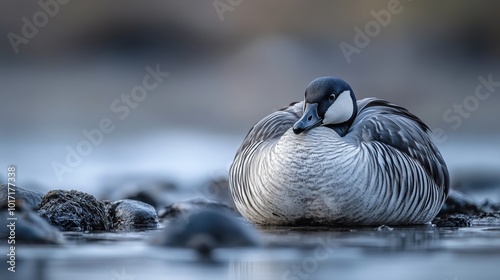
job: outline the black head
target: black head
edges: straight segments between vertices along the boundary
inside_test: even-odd
[[[325,125],[331,127],[336,130],[339,134],[343,135],[355,118],[357,113],[357,102],[353,91],[349,84],[342,79],[330,77],[321,77],[312,81],[308,86],[305,92],[303,115],[300,120],[295,123],[292,130],[297,134],[320,125]]]

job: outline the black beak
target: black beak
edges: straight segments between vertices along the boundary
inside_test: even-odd
[[[318,105],[317,103],[309,104],[311,103],[306,103],[305,109],[303,114],[301,118],[294,124],[293,129],[293,130],[295,134],[299,134],[305,131],[318,126],[322,124],[322,120],[318,115]]]

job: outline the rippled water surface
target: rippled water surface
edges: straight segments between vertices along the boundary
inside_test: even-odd
[[[260,248],[248,249],[226,249],[216,250],[210,259],[202,258],[194,251],[181,249],[157,248],[148,244],[147,240],[158,232],[112,233],[90,234],[66,233],[67,244],[60,246],[17,245],[17,273],[8,273],[4,268],[0,272],[0,279],[56,279],[81,280],[96,279],[117,280],[184,279],[399,279],[500,279],[500,224],[480,223],[476,222],[471,228],[437,228],[430,226],[395,228],[260,228],[264,245]],[[43,191],[59,187],[78,189],[99,196],[106,179],[120,178],[125,173],[141,174],[147,171],[145,175],[160,174],[177,179],[185,190],[192,185],[189,178],[207,178],[226,172],[241,138],[193,134],[188,133],[182,137],[167,135],[151,137],[145,143],[133,145],[127,142],[111,147],[98,147],[108,153],[91,155],[62,182],[58,182],[50,166],[50,161],[60,159],[64,154],[52,154],[53,149],[39,149],[35,143],[11,143],[25,150],[24,157],[17,157],[19,183],[36,182]],[[461,142],[451,141],[439,145],[454,177],[464,174],[460,170],[498,170],[500,166],[497,142],[483,140],[474,151],[467,149],[467,141]],[[473,178],[467,195],[474,195],[478,202],[487,198],[494,201],[500,201],[498,188],[477,189]],[[2,253],[0,261],[5,264],[6,255]],[[15,150],[6,151],[6,155],[12,155]],[[27,155],[44,154],[34,158]],[[193,194],[187,190],[186,198]]]
[[[3,279],[114,279],[118,280],[163,279],[385,279],[498,279],[500,271],[500,224],[486,225],[477,224],[468,228],[437,228],[430,226],[391,228],[261,228],[264,247],[251,249],[219,249],[209,258],[199,256],[196,252],[186,249],[159,248],[149,245],[146,240],[158,232],[84,234],[66,233],[69,243],[63,246],[19,246],[17,272],[12,274],[1,273]]]

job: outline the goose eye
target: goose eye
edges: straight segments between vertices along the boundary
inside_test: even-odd
[[[330,102],[331,101],[334,101],[336,97],[335,94],[331,94],[329,97]]]

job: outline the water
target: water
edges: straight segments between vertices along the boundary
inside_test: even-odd
[[[104,140],[102,144],[94,148],[91,154],[83,158],[82,162],[59,180],[52,166],[53,161],[64,163],[66,154],[65,145],[74,146],[81,139],[61,141],[56,137],[47,142],[34,141],[30,135],[18,138],[5,138],[5,145],[0,146],[0,154],[4,156],[0,167],[6,169],[7,164],[16,164],[19,170],[18,179],[20,183],[40,185],[46,189],[62,188],[67,189],[74,188],[96,194],[102,185],[115,178],[121,178],[126,175],[149,176],[175,182],[189,188],[195,183],[201,180],[226,174],[244,135],[212,133],[205,131],[201,131],[172,128],[166,131],[133,136],[116,135]],[[500,136],[490,137],[481,137],[458,135],[451,135],[447,141],[438,145],[449,168],[452,179],[465,170],[472,174],[486,170],[500,174],[500,148],[497,143]],[[0,172],[0,178],[4,178],[5,174]],[[11,161],[6,163],[5,158]]]
[[[4,253],[0,257],[1,268],[0,279],[67,279],[76,280],[99,279],[115,280],[168,279],[396,279],[498,279],[500,258],[500,224],[477,223],[468,228],[437,228],[429,226],[394,228],[263,228],[259,229],[265,245],[261,248],[216,250],[211,259],[202,259],[194,252],[189,250],[152,247],[146,242],[155,232],[83,234],[67,233],[68,243],[62,246],[34,246],[20,244],[16,253],[18,258],[16,274],[6,272]],[[59,181],[51,168],[51,161],[64,159],[64,146],[73,142],[51,141],[47,144],[28,140],[9,139],[1,152],[18,166],[18,179],[21,187],[33,182],[43,190],[58,188],[83,190],[96,195],[102,192],[102,186],[128,175],[134,175],[176,182],[188,197],[190,188],[200,181],[221,175],[227,171],[243,135],[222,135],[196,131],[174,130],[166,132],[104,141],[72,172]],[[500,150],[494,138],[469,139],[462,137],[451,137],[448,141],[439,145],[453,178],[466,170],[472,173],[500,170]],[[500,201],[499,186],[495,188],[467,193],[480,201],[486,199]],[[469,146],[474,142],[474,150]],[[7,252],[3,246],[0,251]]]
[[[265,247],[249,249],[217,249],[210,259],[202,258],[189,249],[156,248],[146,242],[156,231],[138,233],[68,234],[69,242],[63,246],[20,246],[17,252],[19,262],[16,274],[8,274],[2,269],[2,279],[70,279],[74,280],[99,279],[129,280],[154,279],[373,279],[498,279],[500,254],[500,225],[477,225],[467,228],[438,228],[426,226],[376,229],[371,227],[363,228],[260,228]]]
[[[2,161],[1,170],[6,170],[8,164],[18,165],[18,180],[20,186],[35,185],[45,190],[60,188],[65,189],[77,189],[97,195],[103,185],[129,176],[156,178],[160,180],[171,181],[185,187],[191,187],[201,180],[217,177],[227,172],[243,136],[213,134],[188,130],[172,129],[171,131],[152,133],[146,135],[111,137],[98,146],[75,167],[69,172],[62,175],[62,181],[58,178],[51,164],[55,161],[65,164],[66,146],[76,146],[79,140],[62,142],[58,140],[48,142],[35,142],[29,137],[21,137],[27,140],[13,139],[5,139],[6,143],[0,147],[0,153],[11,162]],[[6,173],[0,173],[0,179],[6,177]]]

